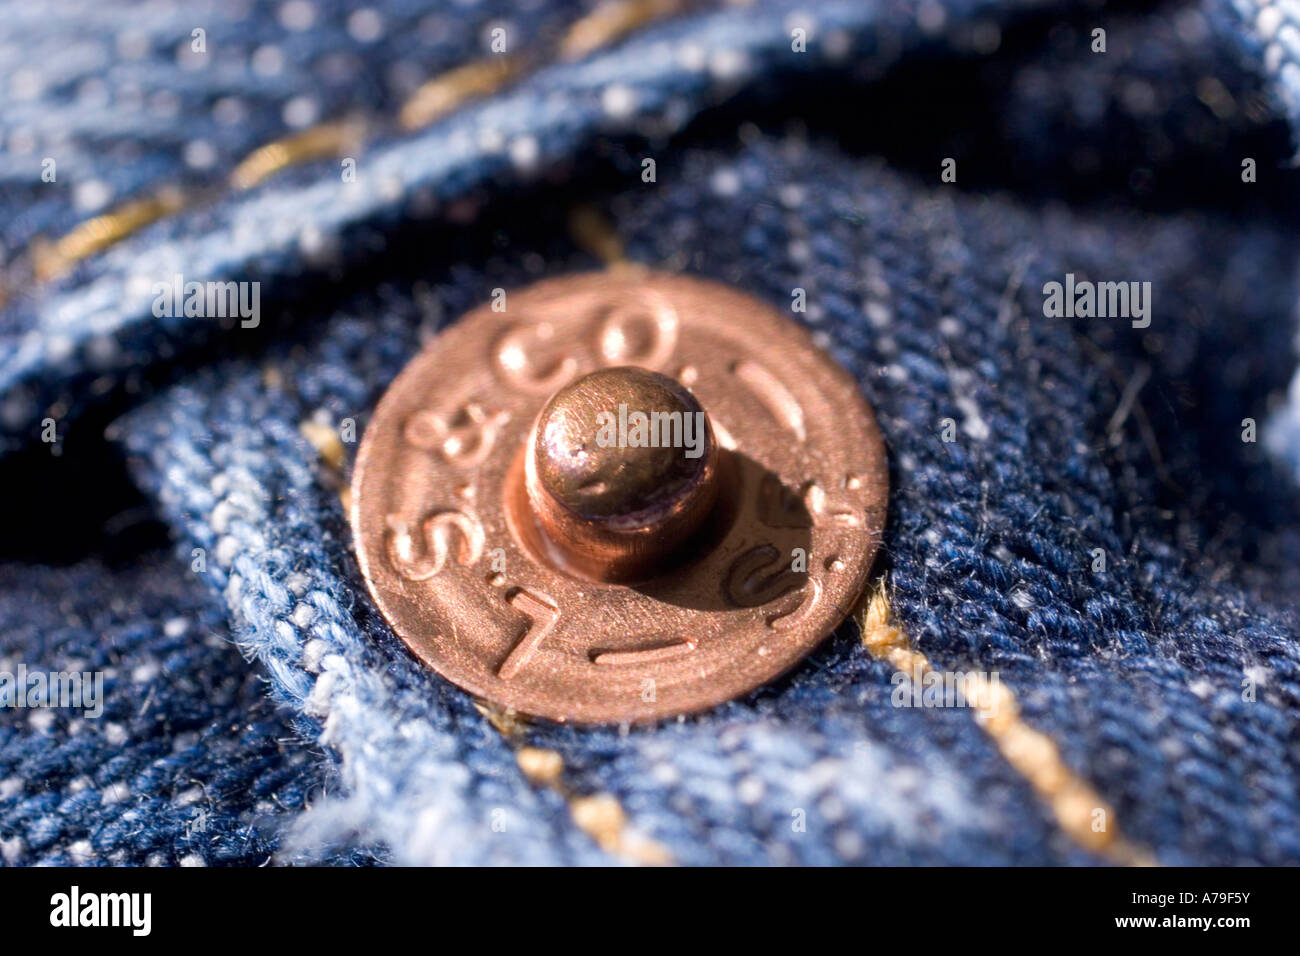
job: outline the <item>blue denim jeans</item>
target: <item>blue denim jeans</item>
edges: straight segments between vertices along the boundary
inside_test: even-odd
[[[360,17],[336,2],[182,9],[140,25],[124,5],[57,19],[0,8],[13,113],[2,120],[8,296],[0,314],[0,477],[14,512],[0,564],[0,667],[104,672],[104,713],[8,708],[0,711],[0,850],[6,863],[675,863],[1094,864],[1118,859],[1096,824],[1161,864],[1299,863],[1300,527],[1295,369],[1296,179],[1290,168],[1300,116],[1300,12],[1254,1],[1094,6],[1011,1],[694,3],[587,52],[559,56],[566,28],[594,5],[540,0],[529,5],[392,2]],[[431,334],[502,289],[602,264],[568,226],[574,209],[597,209],[634,262],[726,281],[785,310],[800,287],[809,305],[797,320],[860,382],[887,439],[893,491],[879,568],[895,628],[936,670],[996,672],[1016,708],[994,727],[965,709],[896,707],[897,660],[871,653],[851,620],[785,678],[708,713],[651,727],[587,729],[504,720],[417,663],[376,612],[360,580],[340,499],[356,444],[323,454],[320,439],[351,419],[359,435],[380,394]],[[440,118],[407,130],[394,119],[420,82],[482,58],[497,25],[523,49],[518,77]],[[227,184],[242,159],[265,142],[351,114],[365,116],[363,146],[291,165],[246,189]],[[142,228],[50,271],[32,251],[95,214],[167,188],[188,197]],[[1151,283],[1151,322],[1045,316],[1043,286],[1066,276]],[[258,325],[154,313],[151,284],[174,276],[261,284]],[[559,781],[525,772],[540,753],[559,756]],[[59,164],[55,183],[39,179],[46,152]],[[50,51],[85,47],[75,66]]]

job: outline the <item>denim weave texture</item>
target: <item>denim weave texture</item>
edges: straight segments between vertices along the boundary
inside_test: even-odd
[[[743,7],[699,4],[572,63],[553,63],[417,132],[375,123],[354,184],[340,184],[337,158],[308,163],[167,217],[46,283],[22,289],[0,311],[0,476],[34,502],[0,553],[0,663],[109,670],[102,720],[54,711],[0,711],[0,853],[5,863],[442,863],[603,864],[642,860],[641,846],[682,864],[1100,864],[1108,857],[1071,839],[1044,800],[965,709],[893,707],[893,667],[867,653],[851,620],[782,680],[704,714],[648,727],[579,729],[537,722],[503,735],[466,694],[415,662],[376,611],[360,580],[340,496],[356,445],[335,472],[303,432],[353,419],[360,434],[380,394],[430,336],[501,289],[602,265],[565,228],[575,205],[599,209],[636,263],[727,282],[783,309],[805,288],[809,310],[793,314],[860,384],[887,438],[892,492],[880,563],[896,623],[940,670],[998,672],[1026,723],[1054,740],[1064,764],[1107,800],[1125,837],[1165,864],[1300,864],[1300,517],[1290,383],[1296,371],[1295,123],[1300,122],[1300,14],[1285,3],[1219,2],[1153,4],[757,2]],[[376,4],[378,27],[339,4],[285,5],[215,6],[206,22],[214,62],[197,69],[177,52],[203,18],[177,6],[148,22],[145,43],[125,5],[88,5],[64,24],[0,9],[0,57],[27,73],[0,145],[7,254],[85,219],[85,197],[34,180],[52,135],[114,201],[166,184],[218,183],[248,150],[294,126],[355,111],[390,118],[419,79],[474,58],[483,31],[501,20],[545,47],[591,5]],[[261,281],[261,326],[152,315],[150,284],[178,272],[207,281]],[[1152,323],[1043,317],[1043,284],[1066,276],[1152,282]],[[616,799],[626,823],[616,844],[592,839],[570,804],[589,794]],[[531,784],[516,760],[521,745],[561,755],[565,792]],[[119,102],[134,83],[142,105],[167,90],[169,121]],[[52,409],[64,436],[55,455],[38,437]],[[1256,418],[1268,440],[1241,442],[1242,418]],[[807,24],[809,53],[792,53],[790,28]],[[59,42],[100,51],[55,62]],[[958,183],[939,181],[941,158],[957,158]],[[1093,27],[1107,28],[1107,53],[1089,50]],[[641,182],[643,156],[656,157],[657,183]],[[1245,156],[1257,160],[1259,182],[1241,183]]]

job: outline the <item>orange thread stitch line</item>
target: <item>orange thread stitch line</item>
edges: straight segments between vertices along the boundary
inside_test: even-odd
[[[236,165],[230,175],[231,186],[240,190],[252,188],[288,166],[342,154],[350,148],[359,146],[365,134],[365,123],[356,117],[317,125],[302,132],[259,147]]]
[[[629,266],[626,260],[622,239],[607,218],[595,207],[584,204],[570,210],[567,223],[569,234],[580,247],[598,258],[609,268],[624,268]]]
[[[605,851],[640,865],[656,866],[673,865],[675,861],[670,851],[660,843],[639,833],[629,825],[626,814],[618,800],[611,794],[580,795],[572,792],[563,781],[564,763],[562,755],[553,750],[529,746],[522,742],[527,723],[512,711],[503,710],[493,705],[476,701],[474,706],[515,749],[516,763],[530,784],[547,787],[565,800],[575,825],[594,840]]]
[[[116,209],[80,224],[53,244],[39,243],[32,248],[33,272],[38,281],[47,281],[60,275],[77,262],[112,245],[143,227],[183,208],[187,199],[179,189],[171,187],[162,190],[155,195],[127,202]]]
[[[571,26],[560,44],[560,56],[567,61],[577,60],[628,35],[643,25],[678,12],[684,5],[684,0],[607,0]]]
[[[79,225],[52,244],[38,239],[31,248],[32,274],[38,283],[57,278],[78,262],[117,243],[150,224],[187,207],[195,199],[170,186],[154,196],[131,201]],[[495,93],[524,71],[521,62],[503,55],[448,70],[419,87],[400,108],[398,122],[403,129],[412,130],[440,119],[472,99]],[[289,166],[339,153],[362,140],[366,126],[356,118],[329,122],[258,147],[236,165],[229,178],[233,189],[249,189]],[[622,38],[640,26],[680,10],[685,0],[608,0],[571,25],[558,47],[562,59],[575,60]],[[5,299],[7,290],[0,288],[0,305]]]
[[[404,129],[411,130],[423,127],[447,115],[468,101],[497,92],[523,72],[525,67],[518,58],[498,55],[447,71],[425,83],[410,96],[399,112],[399,122]],[[559,44],[559,58],[570,61],[577,60],[622,38],[650,22],[677,12],[683,5],[683,0],[607,0],[570,26]]]
[[[993,683],[981,675],[977,696],[976,721],[992,739],[1005,759],[1023,776],[1051,810],[1062,830],[1080,847],[1102,855],[1119,864],[1137,866],[1157,865],[1150,851],[1126,841],[1113,823],[1115,812],[1089,784],[1069,769],[1051,738],[1023,723],[1012,691],[1001,682]],[[927,657],[913,646],[906,633],[892,623],[883,577],[860,607],[858,616],[864,648],[874,657],[884,660],[903,673],[929,673],[935,671]],[[1093,830],[1092,822],[1098,810],[1108,824],[1101,831]]]
[[[516,59],[501,54],[488,59],[474,62],[450,70],[426,82],[409,97],[400,110],[398,123],[408,131],[423,127],[449,114],[469,100],[496,93],[523,70]]]

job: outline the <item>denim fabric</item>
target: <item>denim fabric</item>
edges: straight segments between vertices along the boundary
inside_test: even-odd
[[[4,150],[0,157],[0,191],[5,259],[39,235],[57,235],[119,201],[147,195],[161,184],[205,186],[219,181],[252,149],[321,121],[354,115],[394,117],[403,99],[425,78],[487,51],[492,29],[499,28],[524,51],[542,48],[592,3],[558,0],[507,3],[496,0],[441,4],[405,0],[372,7],[337,2],[265,0],[204,0],[188,3],[153,3],[144,8],[73,0],[38,4],[9,0],[0,9],[4,32],[0,71],[5,77]],[[58,176],[54,185],[41,180],[41,162],[53,156]],[[204,52],[195,51],[195,29],[203,29]]]
[[[431,333],[501,288],[598,264],[569,240],[562,222],[575,202],[604,209],[634,261],[723,280],[787,309],[793,287],[807,289],[805,322],[873,402],[889,446],[893,492],[882,560],[897,622],[940,669],[999,671],[1028,723],[1054,739],[1066,764],[1112,803],[1124,834],[1166,863],[1300,863],[1298,497],[1283,465],[1240,438],[1242,418],[1267,419],[1292,377],[1297,242],[1294,227],[1294,51],[1273,15],[1222,3],[1096,12],[1030,4],[760,3],[748,9],[707,10],[649,28],[617,49],[543,71],[419,134],[380,136],[355,186],[341,186],[334,161],[292,169],[258,189],[161,222],[6,310],[0,384],[9,450],[24,448],[51,403],[88,429],[123,411],[109,431],[146,503],[176,536],[169,581],[182,617],[219,614],[299,733],[329,755],[305,769],[292,753],[216,732],[208,773],[244,772],[286,782],[291,812],[322,772],[338,781],[250,854],[277,849],[282,860],[356,859],[362,851],[400,862],[600,863],[622,858],[591,841],[555,791],[530,785],[515,761],[520,743],[559,751],[569,792],[616,797],[633,832],[684,863],[1092,863],[966,710],[892,707],[892,667],[865,654],[850,622],[786,678],[706,714],[649,728],[582,730],[537,723],[503,738],[463,693],[416,664],[377,614],[360,584],[334,476],[300,426],[366,420],[380,393]],[[89,786],[58,762],[43,802],[0,792],[0,812],[15,858],[110,858],[124,844],[89,805],[117,778],[104,773]],[[138,275],[263,281],[264,328],[244,331],[197,319],[155,320]],[[1144,331],[1114,319],[1045,319],[1041,287],[1065,274],[1153,282],[1153,323]],[[171,634],[142,608],[138,654],[152,659]],[[251,811],[235,800],[211,824],[228,846]],[[183,820],[177,796],[163,787],[148,820]],[[791,56],[789,28],[809,21],[808,56]],[[130,730],[132,755],[161,744],[158,730]],[[1098,21],[1108,26],[1108,53],[1091,54],[1087,37]],[[251,706],[213,693],[205,702],[215,716]],[[960,186],[938,181],[942,156],[958,157]],[[1240,156],[1257,158],[1261,182],[1241,184]],[[658,183],[640,182],[644,154],[657,157]],[[49,657],[33,635],[16,646],[35,659]],[[211,863],[227,858],[201,844],[183,846]],[[958,441],[940,440],[943,419],[958,423]],[[208,559],[203,573],[187,571],[195,547]],[[97,570],[92,595],[116,586]]]
[[[66,567],[8,564],[0,566],[0,626],[6,638],[0,670],[13,674],[19,668],[103,673],[103,713],[89,717],[61,708],[9,711],[0,727],[0,849],[5,864],[38,864],[262,865],[278,848],[280,828],[323,786],[327,771],[266,695],[264,678],[249,668],[228,640],[221,603],[163,550],[138,554],[127,567],[111,567],[96,557]]]
[[[45,294],[15,302],[0,330],[0,394],[0,453],[29,436],[44,406],[83,404],[91,381],[104,389],[124,379],[134,388],[150,366],[213,344],[214,323],[181,316],[159,319],[152,314],[152,282],[177,273],[206,276],[205,281],[260,281],[277,297],[263,307],[268,314],[300,311],[306,291],[297,284],[305,272],[326,264],[343,273],[354,260],[369,257],[399,223],[456,213],[491,190],[506,191],[580,155],[600,133],[663,138],[766,67],[797,71],[826,65],[827,53],[793,56],[783,23],[797,6],[775,3],[771,9],[732,10],[663,26],[622,48],[575,65],[544,69],[527,84],[411,137],[382,138],[368,150],[364,175],[342,189],[336,161],[297,168],[249,195],[171,219],[84,265]],[[818,9],[818,25],[829,37],[862,34],[862,49],[881,67],[927,38],[908,9],[881,4],[830,4]],[[1002,4],[971,3],[971,11]],[[532,160],[520,163],[520,143]]]

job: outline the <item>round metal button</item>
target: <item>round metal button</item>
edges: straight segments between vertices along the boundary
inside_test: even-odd
[[[683,386],[664,375],[631,365],[592,372],[559,390],[541,412],[526,443],[524,481],[526,504],[518,504],[515,513],[521,524],[533,522],[559,564],[595,580],[626,583],[649,578],[671,563],[675,552],[698,529],[717,501],[719,452],[706,416],[695,397]]]
[[[716,282],[654,274],[601,273],[547,281],[507,295],[503,311],[487,306],[471,312],[431,342],[389,386],[363,438],[353,479],[352,522],[359,560],[370,591],[387,620],[417,657],[465,690],[523,714],[586,723],[641,721],[701,710],[745,693],[786,671],[842,621],[865,585],[884,522],[888,489],[884,446],[875,420],[853,381],[812,343],[807,333],[762,302]]]

